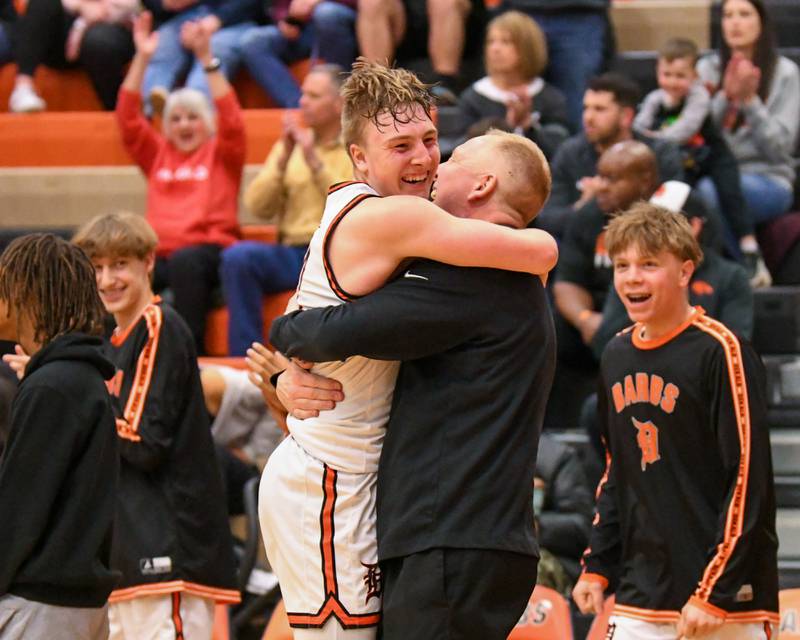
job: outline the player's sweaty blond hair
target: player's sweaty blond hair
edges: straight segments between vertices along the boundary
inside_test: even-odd
[[[353,65],[353,70],[342,86],[341,93],[343,100],[342,125],[342,137],[347,149],[353,143],[360,144],[364,126],[369,120],[380,130],[380,117],[388,113],[396,123],[408,123],[413,119],[416,106],[420,106],[430,119],[434,100],[429,91],[429,86],[420,81],[415,74],[405,69],[391,68],[359,57]]]

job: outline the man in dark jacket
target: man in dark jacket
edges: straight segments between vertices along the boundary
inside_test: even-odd
[[[593,509],[593,499],[581,459],[576,450],[545,432],[540,437],[536,463],[535,477],[541,486],[543,497],[540,509],[536,509],[537,532],[541,548],[552,554],[563,567],[572,584],[580,575],[580,559],[588,543]]]
[[[114,368],[102,355],[99,333],[103,311],[94,280],[94,269],[81,250],[52,235],[36,234],[13,241],[0,259],[0,339],[13,340],[31,356],[12,406],[11,429],[0,467],[0,634],[4,639],[41,638],[77,638],[95,640],[108,638],[107,599],[117,579],[109,567],[112,525],[116,501],[118,455],[113,415],[105,381],[113,376]]]
[[[650,147],[656,158],[658,169],[657,174],[661,181],[683,180],[683,166],[679,148],[673,143],[644,136],[632,131],[632,124],[639,95],[639,89],[633,82],[618,74],[608,73],[593,79],[584,94],[583,111],[583,132],[574,135],[562,144],[552,162],[553,187],[551,196],[536,224],[558,237],[562,236],[570,220],[579,209],[591,201],[598,191],[601,179],[596,176],[598,159],[608,149],[620,141],[638,140]]]

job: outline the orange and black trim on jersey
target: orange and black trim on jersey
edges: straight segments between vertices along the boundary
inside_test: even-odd
[[[361,296],[350,294],[343,289],[339,284],[330,263],[329,256],[330,247],[329,243],[333,233],[346,214],[350,212],[353,208],[369,197],[379,197],[373,193],[365,193],[357,196],[350,201],[339,212],[331,222],[324,236],[322,248],[322,261],[329,285],[335,295],[344,301],[351,301]],[[352,182],[350,183],[340,183],[344,186],[357,183]]]
[[[700,601],[708,602],[714,587],[724,572],[739,539],[742,534],[749,476],[750,456],[750,416],[748,394],[741,348],[737,337],[722,324],[702,314],[694,314],[692,320],[693,325],[716,339],[723,349],[727,366],[739,439],[740,455],[737,477],[726,516],[722,540],[717,547],[716,553],[706,568],[694,596]]]
[[[363,181],[351,180],[349,181],[344,181],[336,183],[330,186],[328,190],[328,195],[331,195],[333,193],[351,185],[362,184],[366,185],[367,183]]]
[[[765,630],[769,630],[767,637],[771,638],[769,626],[779,624],[779,613],[760,610],[731,613],[715,607],[711,610],[701,604],[694,596],[690,602],[711,614],[724,619],[725,623],[740,624],[754,624],[763,623]],[[679,611],[661,610],[654,610],[616,603],[613,608],[612,615],[653,623],[677,623],[681,615]]]
[[[138,359],[136,369],[122,418],[116,421],[118,434],[120,438],[136,442],[141,440],[138,430],[153,375],[163,319],[163,312],[159,305],[151,304],[146,307],[142,315],[148,329],[148,340],[142,349]]]
[[[380,622],[380,612],[361,614],[350,614],[340,600],[336,572],[334,540],[335,530],[334,514],[337,495],[336,483],[338,472],[324,464],[322,483],[323,499],[320,514],[320,547],[325,596],[325,601],[316,613],[299,613],[287,612],[290,626],[296,628],[321,628],[333,615],[345,629],[375,626]]]
[[[218,588],[182,580],[174,580],[170,581],[150,583],[114,590],[108,598],[109,603],[120,602],[147,596],[169,595],[176,593],[185,593],[210,600],[220,604],[238,604],[241,600],[241,596],[238,590]]]
[[[612,459],[611,452],[604,437],[602,438],[605,451],[605,455],[606,463],[604,472],[597,486],[595,493],[595,500],[598,500],[606,483],[607,485]],[[590,579],[595,575],[605,581],[603,588],[606,589],[608,585],[608,581],[603,577],[596,574],[586,573],[586,558],[591,555],[592,549],[588,545],[581,557],[581,565],[585,572],[581,575],[581,579],[585,578]],[[599,510],[596,509],[592,524],[593,527],[600,523],[600,519]]]

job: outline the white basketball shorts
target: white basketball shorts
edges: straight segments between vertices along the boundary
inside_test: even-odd
[[[292,437],[287,437],[269,457],[262,477],[259,496],[259,518],[268,559],[278,578],[291,626],[295,628],[320,628],[332,617],[346,630],[377,626],[380,617],[382,588],[378,565],[375,517],[376,473],[349,473],[333,469],[303,450]]]

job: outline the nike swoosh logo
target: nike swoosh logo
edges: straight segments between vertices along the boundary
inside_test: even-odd
[[[427,277],[415,274],[408,270],[405,272],[403,277],[408,278],[418,279],[427,281],[429,280]]]

